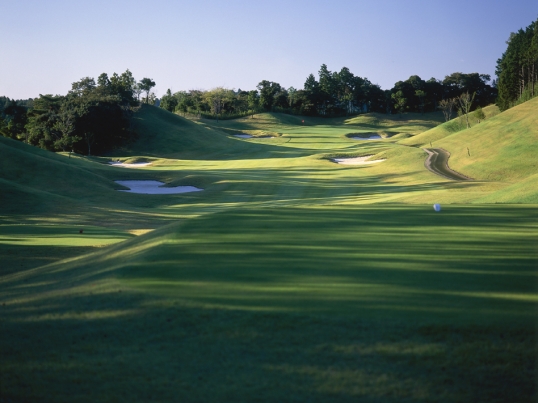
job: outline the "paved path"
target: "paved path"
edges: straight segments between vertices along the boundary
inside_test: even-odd
[[[471,180],[471,179],[449,168],[448,164],[448,160],[451,155],[446,150],[437,148],[424,148],[428,156],[424,164],[427,169],[436,174],[451,180],[464,181]]]

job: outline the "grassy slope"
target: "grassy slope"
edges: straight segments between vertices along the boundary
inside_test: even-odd
[[[103,192],[114,188],[114,184],[106,178],[100,175],[97,164],[85,161],[76,157],[70,158],[48,152],[1,136],[0,141],[0,156],[1,188],[3,193],[4,211],[11,212],[33,210],[28,206],[32,205],[34,209],[43,211],[54,208],[55,204],[59,202],[59,198],[63,198],[65,202],[76,204],[78,198],[87,196],[87,190],[79,186],[82,181],[97,192]]]
[[[471,177],[484,180],[516,182],[538,172],[538,165],[536,158],[538,151],[538,98],[510,109],[469,129],[451,135],[438,142],[437,146],[444,148],[451,152],[450,165],[457,171],[464,172]],[[467,147],[471,153],[469,157]]]
[[[434,147],[444,148],[451,153],[449,163],[450,167],[479,181],[489,181],[491,185],[487,194],[476,198],[476,202],[527,203],[538,203],[538,191],[536,185],[538,166],[535,162],[538,151],[538,116],[535,112],[538,108],[538,100],[534,99],[497,115],[495,106],[485,108],[487,115],[494,115],[469,129],[453,132],[453,126],[457,124],[456,120],[445,123],[414,137],[400,141],[399,144],[429,147],[431,141]],[[501,186],[495,186],[494,182]]]
[[[517,203],[536,204],[538,201],[538,174],[534,174],[512,185],[510,185],[500,190],[488,195],[481,197],[476,201],[480,203]]]
[[[433,147],[437,147],[437,141],[442,139],[452,134],[462,130],[462,120],[459,118],[455,118],[447,122],[445,122],[429,130],[423,131],[415,136],[402,140],[398,143],[405,145],[424,147],[430,147],[430,143]],[[498,106],[492,105],[484,108],[483,109],[486,116],[485,122],[486,121],[499,114]],[[470,120],[471,127],[477,125],[477,123],[473,116]]]
[[[144,105],[140,112],[136,115],[134,126],[140,137],[134,144],[118,152],[122,155],[143,156],[191,159],[226,159],[247,153],[252,154],[260,153],[265,155],[272,150],[266,147],[241,141],[228,135],[224,132],[200,122],[194,122],[157,107]]]
[[[144,108],[138,118],[141,139],[118,157],[126,158],[151,157],[155,165],[141,170],[122,170],[91,161],[56,156],[5,141],[9,164],[0,186],[18,176],[31,184],[29,191],[51,207],[37,226],[21,215],[5,215],[0,226],[0,258],[10,274],[0,277],[0,346],[10,346],[1,350],[0,399],[48,401],[350,401],[385,402],[528,401],[535,398],[536,350],[535,336],[537,207],[445,205],[439,214],[423,203],[474,200],[491,194],[490,184],[454,184],[424,171],[424,151],[390,142],[357,142],[344,137],[352,131],[415,134],[436,124],[434,119],[401,120],[371,115],[345,120],[312,120],[273,114],[235,121],[194,123],[154,108]],[[191,179],[206,184],[206,191],[191,195],[169,196],[132,195],[113,191],[113,178],[156,178],[175,185]],[[69,201],[68,189],[46,175],[48,169],[70,184],[88,174],[87,185],[76,190],[77,202],[92,225],[81,238],[62,202],[46,200],[48,193]],[[327,155],[379,154],[388,161],[369,167],[342,167],[321,158]],[[220,129],[280,133],[277,139],[236,140]],[[125,228],[153,228],[161,223],[171,224],[133,239]],[[107,238],[112,241],[131,239],[79,258]],[[371,202],[409,200],[417,205],[371,205]],[[26,177],[21,160],[35,165],[34,178]],[[70,225],[59,226],[57,221],[67,219]],[[69,257],[46,267],[42,264]],[[32,210],[29,203],[20,212]],[[55,226],[44,224],[56,218]],[[25,155],[10,151],[14,147]]]

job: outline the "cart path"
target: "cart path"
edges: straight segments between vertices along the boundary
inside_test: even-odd
[[[425,148],[423,149],[428,155],[428,156],[424,164],[427,169],[432,172],[438,175],[451,180],[461,181],[465,181],[472,180],[464,175],[450,169],[448,165],[448,160],[450,156],[449,152],[443,149],[437,148]]]

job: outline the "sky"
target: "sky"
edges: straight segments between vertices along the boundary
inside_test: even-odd
[[[34,98],[42,94],[67,94],[72,83],[84,77],[97,77],[104,72],[110,76],[129,69],[137,81],[147,76],[156,82],[155,93],[160,98],[169,88],[173,92],[220,87],[253,90],[261,80],[275,81],[284,87],[302,89],[308,74],[316,75],[323,63],[333,72],[347,66],[354,75],[366,78],[386,90],[415,74],[425,80],[432,78],[441,79],[454,72],[489,74],[494,78],[496,62],[505,50],[510,33],[526,27],[538,18],[538,0],[370,0],[341,0],[319,1],[293,0],[196,0],[154,1],[122,0],[28,0],[22,1],[0,0],[1,23],[0,95],[16,99]]]

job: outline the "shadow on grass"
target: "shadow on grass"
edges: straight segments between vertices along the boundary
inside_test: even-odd
[[[400,320],[387,321],[354,317],[296,315],[287,313],[245,312],[184,306],[169,300],[153,299],[119,289],[114,292],[40,298],[34,302],[0,305],[2,370],[0,374],[0,397],[14,401],[84,402],[89,401],[144,402],[150,401],[237,402],[311,401],[368,402],[456,402],[463,401],[486,402],[497,401],[528,402],[537,396],[534,382],[536,342],[533,332],[526,328],[449,325],[428,325]]]

